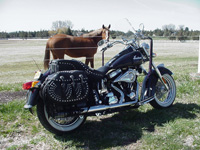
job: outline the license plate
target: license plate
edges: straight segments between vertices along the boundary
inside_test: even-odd
[[[42,73],[40,70],[36,72],[34,78],[34,79],[38,80],[36,79],[39,79]]]

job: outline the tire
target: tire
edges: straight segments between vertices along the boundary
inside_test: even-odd
[[[172,76],[168,74],[164,74],[162,75],[165,80],[167,84],[169,89],[167,90],[163,84],[158,78],[158,80],[155,87],[155,99],[150,102],[151,105],[155,108],[167,108],[171,106],[172,106],[173,103],[175,99],[176,95],[176,85],[174,80]]]
[[[61,120],[50,117],[48,117],[48,112],[47,114],[46,108],[42,100],[37,104],[37,115],[41,124],[43,125],[43,127],[52,133],[56,134],[57,135],[62,135],[70,132],[73,131],[78,128],[85,122],[86,118],[86,116],[82,115],[83,116],[78,116],[66,117],[65,120]]]

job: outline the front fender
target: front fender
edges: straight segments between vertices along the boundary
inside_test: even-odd
[[[146,81],[145,88],[146,90],[147,88],[147,96],[149,97],[154,96],[156,88],[155,90],[155,87],[157,82],[159,78],[155,70],[152,70],[151,74],[146,76],[145,81]],[[168,69],[163,66],[158,66],[159,72],[160,70],[161,75],[166,74],[173,75],[173,73]]]
[[[40,98],[39,91],[39,89],[31,89],[33,90],[29,90],[27,93],[27,102],[24,106],[24,108],[30,109],[31,108],[37,104]]]
[[[161,75],[166,74],[173,75],[172,71],[166,68],[162,65],[159,65],[157,66],[161,74]],[[156,74],[157,75],[155,70],[153,70],[151,74]]]

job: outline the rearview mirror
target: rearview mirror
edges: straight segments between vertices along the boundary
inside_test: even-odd
[[[106,44],[105,40],[100,40],[97,44],[98,46],[102,46],[105,42]]]

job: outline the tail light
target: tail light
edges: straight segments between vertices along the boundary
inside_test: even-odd
[[[30,82],[24,83],[22,89],[25,90],[29,90],[30,89],[32,85],[32,81]]]
[[[24,83],[22,87],[23,90],[28,90],[33,87],[35,87],[36,84],[40,82],[38,81],[33,81],[25,83]]]

